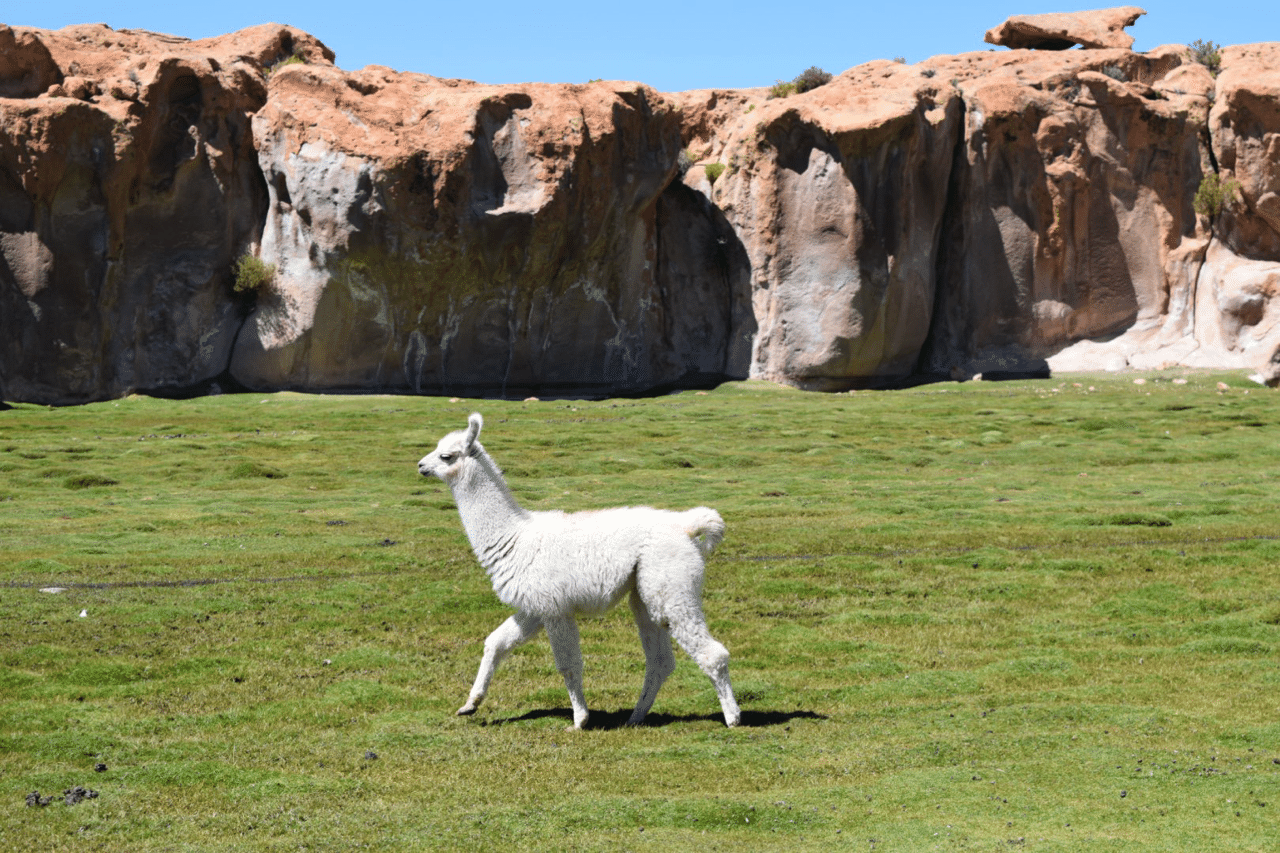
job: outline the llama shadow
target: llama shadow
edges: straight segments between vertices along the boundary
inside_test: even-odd
[[[742,710],[739,728],[761,728],[786,724],[798,719],[809,720],[827,720],[827,716],[810,711],[797,710],[788,712],[780,711],[758,711]],[[723,714],[718,713],[676,715],[660,713],[649,713],[640,727],[660,728],[679,723],[704,722],[709,721],[723,723]],[[592,710],[585,730],[616,730],[625,728],[631,711],[628,707],[615,711]],[[487,720],[486,725],[502,725],[556,717],[572,724],[572,710],[566,709],[538,709],[513,717]]]

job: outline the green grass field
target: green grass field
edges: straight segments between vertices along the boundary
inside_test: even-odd
[[[1280,818],[1280,395],[1233,374],[1173,373],[937,386],[822,396],[752,382],[649,400],[506,402],[370,396],[236,395],[176,402],[139,397],[63,410],[18,404],[0,418],[0,850],[816,850],[1276,850]],[[644,659],[627,609],[581,623],[591,729],[570,733],[569,703],[544,636],[512,655],[475,718],[458,718],[487,633],[507,616],[470,552],[446,487],[417,476],[415,462],[474,408],[487,417],[483,441],[529,509],[713,505],[728,521],[728,538],[709,563],[705,607],[713,633],[728,646],[744,725],[726,730],[710,683],[682,653],[644,728],[621,727],[641,687]],[[62,793],[78,785],[99,795],[68,806]]]

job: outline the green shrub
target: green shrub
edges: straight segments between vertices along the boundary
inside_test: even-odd
[[[827,83],[833,78],[831,74],[816,66],[812,66],[790,81],[778,81],[771,87],[768,97],[771,99],[782,98],[809,91]]]
[[[1240,187],[1240,183],[1232,178],[1222,179],[1215,171],[1204,175],[1193,199],[1193,208],[1195,212],[1211,219],[1217,216],[1225,206],[1236,198]]]
[[[265,74],[269,77],[281,68],[291,65],[298,64],[306,64],[306,58],[302,55],[298,53],[294,53],[289,56],[281,59],[270,66]]]
[[[1209,69],[1215,77],[1220,69],[1221,59],[1220,53],[1222,46],[1211,41],[1195,40],[1188,45],[1192,52],[1195,60]]]
[[[705,165],[705,174],[709,181],[714,184],[717,179],[724,173],[726,166],[721,163],[713,163]]]
[[[234,268],[235,281],[234,288],[235,292],[258,291],[268,288],[273,281],[276,269],[274,265],[263,261],[249,252],[245,252],[236,262]]]
[[[787,97],[796,92],[796,88],[794,82],[782,81],[777,81],[770,89],[768,96],[769,99],[783,98]]]
[[[833,75],[816,66],[811,66],[792,81],[796,88],[796,93],[801,93],[812,90],[829,82]]]

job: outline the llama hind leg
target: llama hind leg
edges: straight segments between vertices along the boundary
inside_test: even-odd
[[[585,701],[582,684],[583,668],[580,647],[580,637],[578,628],[573,617],[564,619],[548,620],[545,625],[552,648],[556,666],[562,676],[569,695],[573,711],[574,729],[582,729],[588,719],[588,711]]]
[[[487,637],[482,661],[467,702],[456,713],[461,716],[473,714],[485,696],[494,673],[499,664],[507,657],[511,650],[530,639],[542,626],[541,621],[536,617],[521,613],[517,613],[505,621]]]
[[[640,725],[650,709],[662,685],[675,668],[675,661],[669,632],[654,621],[637,592],[633,592],[630,597],[630,605],[633,612],[646,660],[644,684],[638,701],[626,725]]]
[[[728,650],[710,635],[705,622],[705,618],[699,610],[670,620],[671,633],[714,684],[722,709],[726,725],[732,727],[738,725],[741,717],[740,710],[733,693],[728,671],[729,655]]]

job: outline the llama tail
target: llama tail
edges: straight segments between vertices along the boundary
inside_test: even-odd
[[[705,559],[710,556],[723,539],[725,532],[725,524],[718,512],[707,507],[697,507],[682,513],[685,524],[685,532],[699,549]]]

